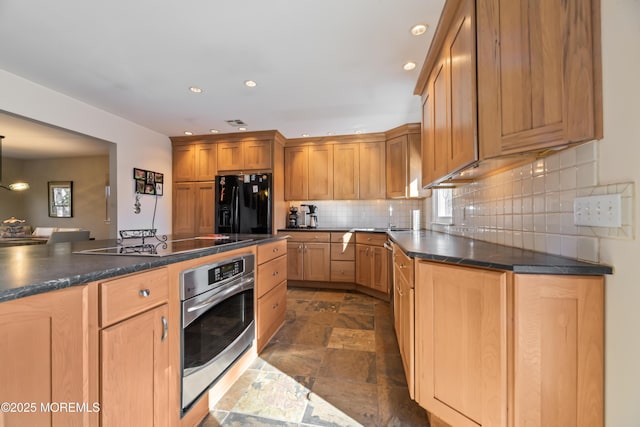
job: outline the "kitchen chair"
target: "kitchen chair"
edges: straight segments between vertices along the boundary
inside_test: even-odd
[[[47,244],[59,243],[63,242],[84,241],[90,240],[90,230],[81,230],[79,231],[55,231],[51,233],[51,235],[47,241]]]

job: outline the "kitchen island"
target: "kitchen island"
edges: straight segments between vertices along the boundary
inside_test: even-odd
[[[180,276],[183,271],[249,256],[255,259],[255,301],[256,341],[264,346],[284,321],[286,281],[286,244],[280,237],[269,235],[242,235],[242,241],[167,256],[127,255],[100,255],[76,253],[80,251],[116,246],[116,240],[61,243],[51,245],[15,247],[0,249],[0,334],[4,349],[0,357],[0,401],[10,403],[0,411],[0,425],[67,426],[128,425],[147,426],[196,426],[207,415],[209,407],[209,393],[204,393],[183,412],[181,402],[182,302],[180,292]],[[242,354],[213,387],[218,398],[256,357],[258,347],[254,344]],[[254,301],[247,304],[253,311]],[[278,310],[268,310],[273,304]]]

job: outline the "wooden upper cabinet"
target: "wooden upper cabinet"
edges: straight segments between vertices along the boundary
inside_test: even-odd
[[[386,194],[385,161],[385,141],[378,142],[359,143],[360,159],[360,174],[359,187],[360,199],[384,199]]]
[[[309,200],[329,200],[333,199],[333,145],[314,145],[308,147],[308,196]]]
[[[243,142],[244,168],[250,170],[263,170],[272,168],[272,142],[269,140],[248,140]]]
[[[220,142],[217,144],[218,170],[223,171],[236,171],[244,168],[243,148],[241,140],[234,142]]]
[[[217,172],[216,163],[216,145],[212,143],[192,143],[194,144],[174,145],[173,150],[173,181],[178,182],[214,180]]]
[[[333,179],[334,191],[334,199],[339,200],[351,200],[359,198],[359,176],[360,174],[359,143],[342,143],[334,145]]]
[[[600,2],[596,0],[570,0],[562,2],[538,2],[526,0],[478,0],[478,92],[481,147],[485,157],[539,150],[602,137],[601,64],[600,41]]]
[[[246,139],[248,140],[229,142],[218,142],[217,147],[218,162],[217,165],[219,171],[267,170],[272,168],[272,144],[271,140],[264,140]]]
[[[422,175],[421,156],[422,149],[421,144],[420,123],[413,123],[398,127],[386,133],[387,137],[386,144],[386,198],[403,198],[420,197],[424,195],[421,179]]]
[[[476,118],[476,75],[475,44],[475,18],[474,1],[468,0],[461,7],[450,35],[450,40],[447,51],[448,73],[451,98],[450,103],[450,126],[451,132],[448,149],[447,170],[456,171],[472,163],[478,159],[478,154],[476,132],[477,127]]]
[[[192,144],[188,145],[177,145],[173,146],[172,155],[173,181],[193,181],[195,178],[196,152],[195,145]]]
[[[308,164],[308,152],[307,147],[298,146],[294,147],[285,147],[284,151],[285,193],[285,200],[308,200],[309,165]]]
[[[407,197],[408,190],[407,185],[409,177],[408,174],[408,135],[402,135],[386,141],[386,194],[388,198],[398,198]]]

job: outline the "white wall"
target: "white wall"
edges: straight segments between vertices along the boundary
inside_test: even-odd
[[[151,226],[154,200],[154,196],[142,196],[142,214],[136,215],[133,211],[133,205],[135,200],[132,173],[135,167],[163,173],[166,183],[171,182],[171,145],[168,137],[77,100],[0,69],[0,109],[15,114],[108,141],[117,144],[117,210],[118,229],[147,228]],[[164,190],[164,196],[159,198],[155,223],[159,233],[169,233],[171,229],[171,188],[168,184]]]
[[[640,51],[639,43],[640,39],[640,0],[603,0],[602,4],[604,97],[604,138],[599,144],[599,178],[602,183],[628,181],[635,181],[634,240],[602,239],[600,249],[600,261],[612,264],[615,269],[614,274],[607,278],[606,286],[605,329],[606,348],[605,357],[605,408],[606,427],[640,427],[640,338],[637,333],[640,322],[640,243],[638,239],[638,225],[639,199],[637,189],[640,178]]]

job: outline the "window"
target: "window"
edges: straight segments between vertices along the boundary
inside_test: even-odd
[[[453,223],[453,189],[449,188],[444,188],[440,189],[434,189],[433,192],[432,202],[433,210],[433,223],[440,224],[447,224],[449,225]]]

